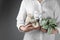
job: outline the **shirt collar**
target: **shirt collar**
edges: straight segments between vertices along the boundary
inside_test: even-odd
[[[41,3],[37,0],[40,4],[42,4],[46,1],[44,0],[42,0]]]
[[[36,1],[41,4],[42,4],[47,0],[42,0],[41,3],[37,0],[33,0],[31,1]]]
[[[42,0],[42,2],[41,3],[37,0],[30,0],[34,2],[35,1],[36,1],[40,4],[43,4],[46,0]]]

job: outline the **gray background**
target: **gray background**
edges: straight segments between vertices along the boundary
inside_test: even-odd
[[[17,28],[16,25],[16,17],[18,13],[21,1],[22,0],[0,0],[0,40],[22,40],[24,35],[24,33],[20,33]],[[59,40],[60,39],[60,35],[57,35],[57,36],[56,40]],[[60,2],[60,0],[57,1]],[[59,4],[60,6],[60,3]]]

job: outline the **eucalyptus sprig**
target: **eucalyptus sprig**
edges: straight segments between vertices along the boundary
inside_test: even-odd
[[[52,29],[56,29],[57,25],[56,23],[56,19],[49,17],[45,18],[42,18],[40,25],[43,26],[41,27],[48,30],[46,31],[50,34],[52,30]]]

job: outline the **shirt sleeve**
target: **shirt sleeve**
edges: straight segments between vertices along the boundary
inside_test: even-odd
[[[19,31],[22,31],[18,28],[22,25],[24,25],[26,17],[26,12],[24,0],[23,2],[22,0],[19,12],[16,19],[17,21],[16,25]]]
[[[56,21],[57,23],[57,27],[56,27],[60,35],[60,7],[57,1],[55,3],[55,16],[57,21]]]

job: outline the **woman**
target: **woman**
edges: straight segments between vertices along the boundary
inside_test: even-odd
[[[57,24],[59,22],[60,22],[59,18],[60,20],[60,12],[59,14],[60,9],[58,4],[56,0],[22,0],[22,1],[21,5],[20,10],[16,19],[17,19],[17,27],[20,32],[25,32],[25,35],[23,40],[55,40],[55,35],[58,33],[60,33],[60,27],[59,29],[60,25],[60,23],[59,23],[57,28],[56,26],[56,29],[53,29],[50,35],[48,33],[47,35],[47,30],[44,29],[39,26],[37,27],[32,27],[34,26],[30,23],[27,25],[25,25],[25,21],[28,14],[31,14],[33,16],[35,16],[35,15],[34,15],[35,11],[39,12],[37,14],[39,15],[36,15],[37,16],[39,16],[37,17],[38,19],[41,14],[42,17],[48,17],[49,16],[53,18],[53,17],[56,18],[57,18]]]

